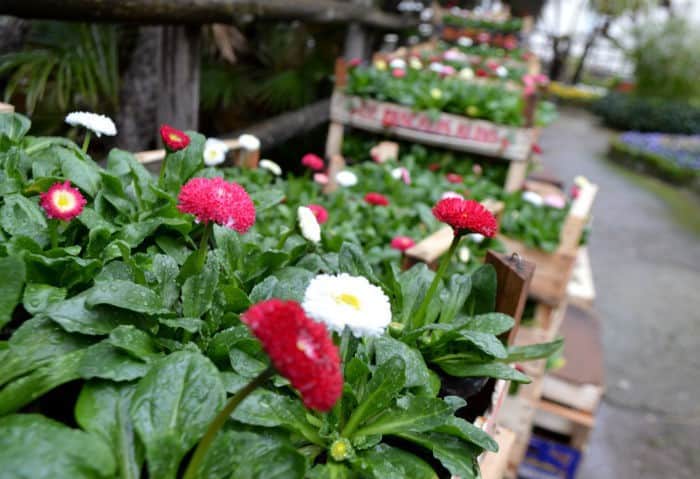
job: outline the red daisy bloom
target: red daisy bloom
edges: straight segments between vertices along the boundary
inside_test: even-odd
[[[323,206],[316,204],[310,204],[306,206],[311,210],[319,224],[324,224],[328,219],[329,214],[327,210]]]
[[[322,159],[318,156],[312,153],[308,153],[302,157],[301,161],[302,165],[314,171],[320,171],[324,169],[325,165]]]
[[[392,76],[395,78],[404,78],[406,74],[406,70],[400,68],[396,68],[392,70]]]
[[[535,142],[532,146],[532,152],[538,154],[542,154],[542,148],[536,143]]]
[[[390,244],[391,248],[396,249],[400,251],[404,251],[414,246],[416,242],[412,238],[405,236],[397,236],[392,239]]]
[[[442,166],[438,163],[433,163],[429,165],[428,164],[428,169],[432,172],[438,171],[441,167]]]
[[[487,237],[491,237],[495,236],[498,226],[496,219],[485,207],[475,200],[468,200],[457,198],[447,198],[439,201],[432,210],[434,215],[438,220],[451,226],[455,230],[455,234],[478,233]]]
[[[175,152],[185,148],[189,145],[190,139],[188,135],[181,131],[166,124],[160,126],[160,134],[166,149],[171,152]]]
[[[455,183],[455,184],[464,182],[463,181],[463,177],[458,174],[454,173],[448,173],[446,176],[447,181],[451,183]]]
[[[488,75],[487,71],[481,68],[480,68],[476,70],[476,76],[479,77],[487,77]]]
[[[178,203],[177,207],[180,212],[194,215],[198,222],[207,223],[211,221],[234,230],[240,233],[246,232],[255,223],[255,207],[252,200],[244,188],[235,182],[228,182],[219,177],[215,178],[194,178],[190,180],[182,187],[178,196]]]
[[[379,193],[375,192],[369,192],[364,196],[364,200],[369,204],[377,206],[389,206],[389,201],[387,197]]]
[[[259,340],[279,373],[291,381],[292,386],[298,390],[305,405],[309,408],[321,411],[329,411],[341,396],[343,387],[343,381],[339,354],[328,333],[324,324],[315,321],[308,317],[300,305],[293,301],[284,301],[277,299],[270,299],[253,305],[240,318]]]
[[[40,205],[45,211],[48,218],[68,221],[80,215],[86,203],[86,199],[82,195],[78,189],[72,187],[69,181],[62,183],[58,182],[52,185],[47,192],[40,194]]]

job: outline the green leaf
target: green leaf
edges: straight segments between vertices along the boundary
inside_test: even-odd
[[[306,477],[309,479],[358,479],[356,474],[348,468],[345,464],[330,462],[326,464],[321,464],[314,466],[312,470],[308,472]]]
[[[113,478],[116,470],[114,458],[109,448],[99,436],[83,431],[71,429],[57,422],[36,414],[23,414],[0,418],[0,462],[3,466],[2,478],[13,479],[42,479],[77,478],[86,479]]]
[[[383,410],[390,405],[400,390],[404,387],[406,378],[404,361],[398,356],[395,356],[377,367],[372,376],[367,386],[367,395],[360,399],[360,402],[350,417],[341,436],[351,438],[355,430],[359,427],[367,420]]]
[[[68,179],[81,190],[94,197],[100,189],[101,181],[99,168],[92,160],[80,158],[76,153],[61,147],[53,148],[59,160],[62,173],[64,177]]]
[[[12,236],[27,236],[42,244],[46,243],[48,237],[46,231],[47,225],[46,218],[37,204],[24,196],[17,194],[12,194],[4,197],[4,203],[0,209],[0,227]]]
[[[463,419],[452,415],[444,424],[435,428],[435,432],[445,433],[462,439],[470,442],[486,450],[493,452],[498,452],[498,445],[495,440],[490,437],[486,432]]]
[[[529,361],[534,360],[547,358],[561,349],[564,344],[564,339],[561,338],[551,342],[524,346],[515,346],[509,347],[507,357],[502,361],[508,363]]]
[[[419,432],[431,430],[446,422],[452,413],[451,406],[441,399],[420,396],[414,397],[405,396],[401,398],[392,406],[382,412],[369,422],[356,431],[355,435],[359,436],[377,434],[393,434],[408,431]]]
[[[116,381],[129,381],[143,377],[148,371],[150,367],[147,363],[135,358],[122,350],[117,348],[108,342],[108,339],[89,347],[85,352],[78,369],[78,374],[84,379],[100,378]]]
[[[231,477],[246,479],[303,479],[306,469],[306,459],[296,449],[293,445],[285,441],[273,440],[259,436],[255,437],[243,432],[238,432],[233,436],[236,447],[235,457],[244,458],[254,458],[254,460],[240,460],[237,469]],[[207,475],[205,479],[210,479]]]
[[[484,264],[471,274],[472,285],[471,293],[467,304],[467,308],[470,314],[480,314],[493,312],[495,308],[497,285],[497,280],[495,270],[492,265]]]
[[[167,255],[157,254],[153,257],[152,270],[157,282],[159,286],[159,294],[162,300],[164,307],[171,309],[179,297],[179,292],[176,280],[179,270],[177,262],[171,257]]]
[[[284,192],[278,189],[265,189],[255,192],[250,195],[255,205],[256,214],[260,214],[262,212],[279,204],[284,200],[285,196]]]
[[[159,314],[170,312],[163,307],[160,297],[151,289],[129,281],[119,280],[115,280],[108,283],[98,283],[87,292],[86,301],[87,306],[92,307],[105,304],[132,311],[148,314]]]
[[[380,444],[371,449],[358,454],[357,458],[353,462],[353,467],[362,478],[384,479],[393,478],[428,479],[437,479],[437,475],[430,465],[418,457],[404,450],[384,444]]]
[[[175,478],[181,460],[203,435],[209,424],[223,405],[225,395],[219,372],[209,360],[200,354],[187,351],[178,351],[159,361],[139,383],[132,399],[131,416],[139,436],[145,445],[150,477],[166,479]]]
[[[85,430],[101,438],[114,451],[117,462],[117,478],[122,479],[139,479],[141,467],[143,460],[143,447],[135,437],[133,424],[129,414],[131,398],[135,390],[135,384],[117,384],[110,382],[90,381],[82,388],[75,407],[75,415],[77,423]]]
[[[107,335],[119,325],[139,323],[142,318],[138,315],[105,306],[100,306],[87,309],[86,300],[92,289],[71,298],[51,305],[45,313],[49,318],[59,324],[68,332],[76,332],[88,335]]]
[[[206,323],[202,320],[198,318],[176,318],[174,319],[158,318],[159,323],[171,328],[176,329],[182,329],[190,333],[195,333],[199,332],[203,328]]]
[[[497,335],[503,334],[511,329],[515,323],[512,317],[502,313],[493,312],[491,313],[477,315],[467,320],[465,327],[470,330]]]
[[[492,334],[466,330],[461,330],[459,333],[459,338],[466,341],[487,355],[492,357],[501,359],[507,356],[506,350],[502,343],[497,337]]]
[[[183,312],[184,316],[192,318],[199,318],[205,314],[211,308],[214,295],[217,289],[219,278],[219,265],[212,255],[210,256],[201,273],[189,277],[183,285],[182,290]]]
[[[471,277],[466,275],[454,275],[450,277],[447,288],[442,291],[441,295],[442,306],[439,321],[442,323],[449,323],[453,321],[465,303],[471,290]]]
[[[482,364],[450,359],[444,360],[437,358],[432,361],[449,375],[459,377],[490,377],[500,379],[505,379],[520,383],[531,383],[530,378],[511,367],[505,364],[496,362]]]
[[[418,387],[423,388],[427,388],[430,383],[430,373],[422,354],[416,349],[414,349],[404,343],[387,335],[377,338],[374,343],[377,365],[383,364],[394,356],[399,356],[404,361],[405,365],[406,380],[404,386],[408,388]]]
[[[287,267],[274,272],[273,276],[277,281],[272,291],[272,297],[287,300],[293,300],[299,302],[303,301],[304,295],[310,281],[316,275],[305,269],[294,267]]]
[[[24,293],[22,301],[24,308],[31,314],[37,314],[46,311],[51,305],[64,300],[67,292],[65,288],[57,288],[51,285],[35,283],[28,283],[25,287]]]
[[[66,248],[56,249],[41,253],[24,255],[27,268],[27,277],[29,281],[44,283],[70,288],[77,285],[91,282],[103,264],[95,259],[85,259],[74,255],[80,250],[72,251],[67,247]]]
[[[4,258],[0,258],[0,278],[3,278],[0,282],[0,327],[4,325],[11,320],[15,308],[20,301],[25,280],[26,274],[24,262],[19,258],[13,256],[9,256]]]
[[[380,283],[367,259],[364,251],[357,244],[345,241],[342,245],[338,256],[339,266],[339,270],[354,276],[363,276],[375,285]]]
[[[158,349],[152,337],[147,333],[130,325],[121,325],[110,332],[108,341],[111,345],[128,353],[135,358],[148,362],[158,356]]]
[[[435,458],[439,460],[444,467],[452,474],[460,477],[460,479],[475,479],[479,476],[478,467],[476,461],[479,450],[470,444],[452,436],[440,433],[402,433],[397,436],[415,443],[432,451]]]
[[[166,186],[169,191],[178,191],[180,187],[196,173],[203,165],[203,155],[205,139],[203,135],[188,130],[187,133],[190,138],[190,143],[188,147],[177,152],[167,154],[162,167],[165,168],[165,182]]]
[[[398,314],[395,314],[395,321],[406,325],[410,324],[410,319],[420,306],[431,283],[435,273],[428,269],[427,265],[420,263],[401,273],[398,278],[401,289],[401,295],[403,299],[401,307]]]
[[[30,129],[31,123],[29,119],[23,115],[16,113],[4,113],[0,115],[0,137],[5,136],[12,142],[19,142]]]

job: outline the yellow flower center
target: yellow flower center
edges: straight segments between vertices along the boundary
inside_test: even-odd
[[[430,91],[432,98],[437,100],[441,98],[442,96],[442,91],[439,89],[435,88]]]
[[[171,141],[181,141],[181,137],[179,135],[172,133],[171,132],[168,136]]]
[[[59,191],[54,194],[53,201],[56,208],[62,211],[72,210],[75,206],[75,197],[71,193],[63,191]]]
[[[360,300],[355,295],[348,293],[343,293],[335,297],[336,302],[340,304],[345,304],[352,307],[357,310],[361,309],[360,308]]]

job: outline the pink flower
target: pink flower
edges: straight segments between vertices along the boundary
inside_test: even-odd
[[[318,223],[323,225],[328,219],[329,215],[327,210],[323,206],[316,204],[309,204],[307,206],[315,216]]]
[[[490,238],[495,236],[498,226],[496,219],[485,207],[475,200],[467,200],[456,198],[447,198],[439,201],[432,210],[435,217],[440,221],[452,226],[456,235],[460,235],[470,233],[478,233]]]
[[[544,196],[543,200],[545,205],[555,208],[559,209],[563,209],[566,205],[566,201],[562,195],[556,194],[549,194]]]
[[[455,68],[449,65],[444,65],[441,70],[440,75],[444,77],[450,76],[455,74],[456,72]]]
[[[68,181],[62,183],[58,182],[52,185],[47,192],[40,194],[40,205],[45,211],[48,218],[69,221],[81,214],[86,201],[78,189],[71,187],[70,182]]]
[[[542,149],[539,144],[535,143],[532,146],[532,152],[538,154],[542,154]]]
[[[302,165],[314,171],[322,171],[325,167],[324,161],[318,156],[312,153],[308,153],[302,157],[301,161]]]
[[[475,163],[472,167],[472,171],[475,176],[481,176],[483,172],[483,169],[481,165]]]
[[[318,172],[319,173],[314,173],[313,178],[314,182],[318,183],[316,184],[324,185],[328,184],[329,180],[329,179],[328,175],[324,173]]]
[[[451,183],[457,184],[463,182],[463,178],[459,174],[453,173],[448,173],[446,176],[447,181]]]
[[[347,65],[352,68],[354,68],[360,65],[361,65],[362,61],[360,58],[353,58],[347,62]]]
[[[197,221],[204,223],[212,222],[229,228],[241,233],[246,232],[255,223],[255,207],[251,198],[243,187],[236,183],[226,181],[219,177],[214,178],[193,178],[183,185],[178,196],[178,203],[177,207],[180,212],[194,215]]]
[[[369,204],[376,206],[389,206],[389,201],[387,197],[379,193],[375,192],[370,192],[365,195],[364,200]]]
[[[392,71],[392,76],[395,78],[404,78],[406,74],[406,72],[404,69],[398,68],[394,68]]]
[[[405,236],[397,236],[392,239],[390,244],[391,248],[401,251],[404,251],[414,246],[416,242],[412,238]]]

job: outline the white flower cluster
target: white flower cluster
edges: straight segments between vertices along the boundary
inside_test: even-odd
[[[205,141],[203,156],[205,165],[208,166],[215,166],[224,162],[226,158],[226,155],[229,150],[227,144],[220,140],[214,138],[210,138]]]
[[[78,111],[69,113],[65,118],[65,122],[72,126],[81,126],[93,131],[98,138],[102,135],[110,136],[114,136],[118,133],[116,127],[112,119],[104,115],[87,112]]]

